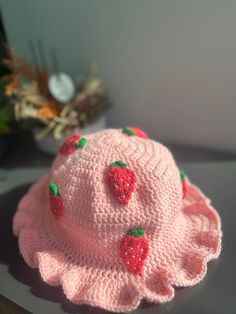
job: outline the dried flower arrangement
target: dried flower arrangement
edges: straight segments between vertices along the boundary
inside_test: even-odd
[[[8,99],[9,103],[13,104],[16,120],[20,123],[27,123],[28,126],[40,126],[40,130],[37,135],[38,140],[42,139],[47,136],[51,131],[56,139],[60,139],[67,134],[71,134],[73,129],[83,128],[97,120],[110,105],[107,94],[102,81],[98,74],[96,66],[92,66],[89,76],[84,80],[77,80],[77,85],[69,78],[72,82],[74,91],[69,100],[65,101],[60,101],[60,97],[55,97],[50,89],[50,78],[45,68],[36,64],[31,63],[24,58],[18,55],[14,49],[7,47],[9,58],[3,60],[4,65],[9,69],[9,74],[4,76],[5,86],[5,95]],[[61,80],[60,73],[54,75],[54,83]]]
[[[8,99],[7,95],[5,93],[6,89],[6,85],[2,78],[3,77],[7,75],[9,75],[9,69],[4,66],[4,64],[0,63],[0,136],[4,136],[9,134],[13,132],[14,128],[14,111],[13,111],[11,106],[9,106]]]

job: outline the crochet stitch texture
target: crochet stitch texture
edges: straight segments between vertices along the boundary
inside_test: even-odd
[[[86,136],[86,145],[78,149],[69,147],[81,138],[75,136],[58,154],[49,173],[34,184],[20,202],[13,223],[13,232],[18,237],[20,251],[29,267],[38,268],[43,280],[53,286],[61,285],[68,299],[77,304],[84,303],[116,312],[134,310],[143,298],[150,302],[163,303],[172,299],[174,295],[174,287],[192,286],[202,280],[206,273],[208,261],[219,256],[221,248],[221,225],[219,216],[203,193],[185,177],[185,189],[184,199],[180,173],[169,150],[159,143],[149,139],[128,135],[121,130],[109,129]],[[122,160],[135,174],[135,185],[128,202],[122,203],[117,200],[107,183],[107,176],[112,162]],[[60,196],[60,201],[55,205],[60,213],[56,218],[50,207],[51,198]],[[134,258],[141,258],[138,271],[131,272],[140,261],[134,260],[133,267],[127,267],[127,263]],[[52,182],[58,189],[59,195],[50,196],[49,187]],[[131,254],[132,245],[137,251],[127,259],[125,253]],[[123,242],[128,246],[123,250],[120,254],[120,249]],[[63,204],[63,210],[57,207]]]

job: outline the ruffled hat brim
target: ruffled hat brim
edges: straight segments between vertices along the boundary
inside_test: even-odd
[[[100,307],[115,312],[130,311],[137,308],[142,299],[157,303],[163,303],[172,299],[175,293],[174,286],[191,286],[202,280],[206,273],[208,261],[218,257],[221,250],[221,224],[219,216],[215,210],[210,204],[210,202],[198,188],[187,180],[187,193],[183,203],[183,207],[178,218],[185,230],[181,245],[175,250],[172,260],[166,258],[166,262],[163,262],[154,269],[152,273],[145,277],[132,275],[127,276],[104,269],[89,267],[79,263],[72,263],[73,257],[69,254],[65,254],[67,245],[66,239],[59,234],[56,229],[52,230],[44,217],[43,212],[48,185],[48,174],[33,185],[20,202],[13,221],[13,232],[19,239],[19,245],[21,253],[29,266],[34,268],[38,268],[42,278],[45,282],[53,286],[62,286],[64,292],[68,299],[77,304],[86,304]]]

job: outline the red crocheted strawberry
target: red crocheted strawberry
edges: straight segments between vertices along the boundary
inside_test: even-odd
[[[187,177],[184,171],[185,170],[180,169],[180,175],[182,183],[182,187],[183,197],[184,199],[187,193],[187,183],[186,179]]]
[[[64,155],[68,155],[72,154],[79,148],[81,148],[86,144],[87,140],[87,139],[83,137],[82,138],[80,134],[75,134],[66,140],[65,142],[61,147],[59,151],[60,154]]]
[[[147,139],[148,137],[148,136],[144,131],[139,128],[133,127],[125,127],[123,130],[123,132],[130,136],[137,136],[141,138]]]
[[[134,171],[130,169],[128,169],[128,167],[122,160],[118,160],[120,161],[113,162],[110,167],[108,174],[108,184],[114,196],[117,200],[119,202],[124,205],[127,205],[131,197],[131,195],[134,190],[136,178]]]
[[[140,275],[142,271],[144,264],[148,254],[148,242],[146,238],[144,238],[144,229],[133,229],[128,232],[128,234],[124,236],[121,242],[120,249],[120,256],[130,272],[134,273],[136,275]]]
[[[49,186],[49,196],[50,208],[53,214],[56,219],[60,219],[62,216],[64,212],[63,200],[62,199],[60,195],[58,186],[53,182],[51,182]]]

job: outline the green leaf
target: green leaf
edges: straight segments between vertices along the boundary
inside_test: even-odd
[[[138,229],[132,229],[128,231],[128,235],[138,237],[143,237],[144,235],[144,229],[140,228],[136,228]]]
[[[181,180],[183,183],[184,179],[185,181],[186,175],[183,169],[180,169],[180,174]]]
[[[128,167],[127,164],[126,164],[121,160],[117,160],[119,161],[114,162],[111,164],[113,167],[117,167],[126,168]]]
[[[0,108],[0,121],[9,122],[12,120],[11,115],[7,108],[5,107],[7,106]]]
[[[9,133],[11,129],[10,129],[9,125],[6,124],[0,121],[0,134],[4,134]]]
[[[82,148],[86,145],[87,141],[88,140],[84,137],[82,137],[79,141],[75,143],[75,147],[78,148]]]
[[[59,194],[59,189],[57,185],[55,184],[57,183],[51,182],[49,186],[50,191],[51,191],[54,196],[58,196]]]
[[[133,130],[127,127],[126,126],[123,130],[123,132],[130,136],[136,135],[136,132]]]

